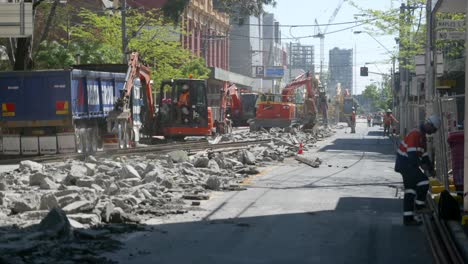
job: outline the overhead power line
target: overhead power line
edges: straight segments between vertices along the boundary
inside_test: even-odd
[[[357,20],[344,22],[340,22],[324,24],[296,24],[284,25],[280,24],[277,26],[282,27],[310,27],[329,26],[341,25],[350,24],[361,23],[361,22],[366,23],[377,20],[375,19],[368,19],[364,20]],[[272,24],[255,24],[245,23],[238,26],[240,26],[248,25],[249,26],[269,26],[273,27],[276,25]]]
[[[325,34],[323,35],[327,35],[344,31],[357,27],[358,27],[363,25],[367,23],[363,23],[355,25],[348,27],[338,30],[328,32]],[[310,35],[294,37],[290,38],[281,38],[281,40],[285,40],[289,39],[293,40],[297,39],[312,38],[317,38],[321,35],[315,34],[314,35]],[[239,35],[230,33],[231,36],[247,38],[259,39],[266,40],[273,39],[277,39],[275,38],[266,38],[254,36]],[[221,37],[225,37],[227,36],[223,36]]]

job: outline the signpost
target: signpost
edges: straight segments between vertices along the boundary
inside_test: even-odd
[[[262,66],[255,66],[255,73],[256,77],[264,77],[264,67]]]
[[[441,32],[437,32],[437,39],[444,40],[464,40],[465,38],[465,32],[461,31],[439,31]]]
[[[465,31],[459,29],[464,29],[466,24],[464,20],[463,20],[440,19],[436,21],[436,38],[442,40],[464,40],[465,38]]]
[[[265,77],[270,78],[276,78],[280,79],[283,78],[284,74],[284,69],[282,66],[278,66],[276,67],[266,67],[265,72]]]
[[[459,29],[464,27],[465,25],[465,21],[463,20],[453,20],[445,19],[441,19],[436,21],[436,28],[437,30],[442,29]]]

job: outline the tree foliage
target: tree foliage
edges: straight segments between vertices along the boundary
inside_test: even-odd
[[[405,59],[399,61],[401,66],[410,69],[414,67],[413,59],[415,55],[423,53],[426,44],[425,7],[426,0],[399,0],[391,3],[400,3],[405,5],[394,6],[386,10],[379,10],[362,7],[356,2],[351,2],[351,4],[365,14],[367,21],[367,33],[375,35],[397,35],[396,39],[400,47],[399,52],[395,51],[393,56]]]
[[[77,62],[73,59],[79,54],[81,64],[93,64],[122,63],[121,20],[120,13],[96,13],[82,8],[78,13],[80,24],[69,25],[64,22],[61,27],[67,37],[53,42],[46,41],[41,44],[41,50],[37,56],[37,68],[65,68]],[[176,31],[173,26],[164,24],[161,18],[155,13],[149,12],[143,13],[133,10],[129,10],[127,16],[128,52],[135,51],[139,52],[140,56],[152,70],[152,76],[157,88],[163,79],[186,78],[190,72],[195,78],[207,78],[210,72],[203,58],[194,58],[190,51],[182,48],[179,37],[181,32]]]
[[[378,111],[384,111],[387,109],[392,109],[393,101],[393,97],[391,87],[391,82],[389,77],[385,77],[381,87],[380,88],[375,84],[367,85],[365,89],[362,93],[363,96],[369,104],[369,111],[373,112]]]

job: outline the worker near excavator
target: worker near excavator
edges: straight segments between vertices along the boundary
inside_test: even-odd
[[[352,113],[350,119],[351,133],[356,133],[355,129],[356,127],[356,116],[355,107],[352,107]]]
[[[389,108],[386,112],[386,113],[383,118],[384,128],[384,136],[386,135],[390,135],[390,130],[393,123],[399,123],[399,122],[392,114],[392,110],[390,109]]]
[[[182,123],[182,116],[183,114],[186,118],[184,120],[185,123],[188,123],[188,119],[187,117],[189,114],[190,95],[189,90],[189,85],[187,84],[183,84],[182,87],[182,92],[179,96],[178,100],[176,101],[175,101],[177,108],[176,107],[177,117],[177,121],[178,123]]]
[[[427,210],[425,205],[426,197],[429,186],[429,180],[424,171],[431,175],[434,175],[434,167],[427,152],[426,140],[426,136],[435,133],[439,128],[441,124],[440,118],[436,115],[432,115],[422,124],[417,128],[410,131],[401,142],[397,151],[395,166],[395,171],[400,173],[403,178],[404,191],[403,208],[403,221],[404,225],[418,225],[421,223],[416,214]]]
[[[310,94],[307,94],[304,102],[304,106],[303,110],[304,114],[304,118],[303,129],[312,129],[314,125],[315,115],[315,104],[314,100]]]

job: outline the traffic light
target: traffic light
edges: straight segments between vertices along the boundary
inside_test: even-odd
[[[366,67],[360,67],[360,76],[368,76],[368,68]]]

